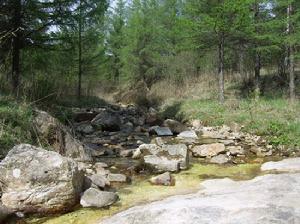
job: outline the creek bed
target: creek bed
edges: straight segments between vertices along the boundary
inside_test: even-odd
[[[194,159],[190,168],[174,175],[176,180],[175,186],[168,187],[164,186],[153,186],[148,181],[151,176],[149,175],[143,175],[133,176],[131,184],[124,184],[117,190],[120,197],[120,201],[109,208],[103,209],[79,208],[72,212],[57,216],[38,218],[31,217],[24,220],[27,224],[94,224],[99,223],[103,218],[111,216],[116,213],[134,206],[160,200],[170,196],[186,194],[197,192],[199,190],[199,186],[201,182],[208,179],[221,178],[225,178],[227,177],[236,180],[244,180],[251,179],[261,174],[260,169],[260,163],[252,163],[237,165],[221,165],[223,166],[208,164],[204,164]]]

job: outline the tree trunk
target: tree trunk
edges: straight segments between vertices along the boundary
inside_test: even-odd
[[[255,78],[254,82],[255,88],[255,98],[258,98],[260,94],[260,76],[261,62],[260,55],[257,51],[255,54],[255,75],[254,79]]]
[[[256,50],[255,51],[255,66],[254,85],[255,91],[254,89],[255,98],[258,99],[260,95],[260,75],[261,63],[261,59],[260,54],[257,49],[257,42],[255,45]],[[259,5],[257,1],[255,3],[254,9],[255,7],[254,14],[254,19],[256,24],[258,23],[259,11]],[[258,33],[259,32],[257,28],[256,29],[256,33]]]
[[[293,44],[289,43],[287,48],[288,50],[287,54],[288,60],[289,81],[289,90],[290,100],[293,101],[295,100],[295,75],[294,52],[294,48]],[[293,12],[292,3],[290,3],[287,8],[287,35],[289,35],[293,32],[292,30],[292,26],[290,18]]]
[[[81,92],[82,86],[81,88],[82,80],[82,0],[80,0],[79,11],[79,19],[78,23],[79,27],[78,34],[78,79],[77,96],[78,100],[80,100],[81,96]]]
[[[15,0],[14,19],[14,32],[12,46],[13,47],[12,52],[12,88],[13,92],[17,97],[18,95],[18,91],[20,79],[20,61],[21,41],[21,0]]]
[[[224,93],[224,33],[221,33],[221,36],[219,38],[218,55],[219,53],[219,69],[218,73],[219,89],[219,102],[223,104],[225,100]]]

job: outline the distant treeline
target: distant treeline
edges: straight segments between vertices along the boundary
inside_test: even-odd
[[[218,79],[219,100],[224,103],[224,78],[226,74],[238,73],[242,79],[250,79],[254,85],[253,94],[258,97],[261,93],[261,75],[264,68],[270,68],[275,75],[289,83],[289,96],[291,100],[296,99],[295,82],[297,73],[295,70],[299,53],[300,39],[300,1],[296,0],[132,0],[131,2],[120,0],[110,3],[105,0],[72,0],[56,1],[2,0],[0,5],[0,91],[12,93],[17,96],[25,96],[32,99],[76,93],[79,98],[87,94],[104,80],[108,83],[118,84],[142,82],[149,89],[160,80],[168,78],[180,86],[183,80],[189,77],[193,78],[205,74],[215,74]]]

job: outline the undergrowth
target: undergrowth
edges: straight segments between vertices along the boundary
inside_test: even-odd
[[[163,114],[164,117],[171,117],[185,121],[196,119],[200,119],[204,125],[213,126],[217,126],[234,122],[244,125],[243,130],[247,132],[259,135],[264,136],[274,145],[287,145],[291,147],[300,148],[300,105],[299,101],[292,104],[288,101],[284,99],[274,99],[262,98],[256,101],[248,99],[240,100],[229,100],[223,105],[213,100],[183,100],[179,102],[174,102],[164,107]]]

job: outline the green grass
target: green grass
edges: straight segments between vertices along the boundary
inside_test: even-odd
[[[300,103],[298,101],[291,105],[286,99],[263,99],[263,98],[257,101],[251,100],[228,100],[223,106],[216,101],[210,100],[185,100],[180,102],[176,102],[164,108],[163,117],[174,117],[178,119],[185,120],[200,119],[206,125],[210,126],[227,124],[228,125],[232,122],[236,122],[244,126],[244,131],[255,134],[267,137],[270,142],[274,145],[286,145],[291,147],[300,148]]]
[[[31,107],[25,104],[19,104],[15,102],[12,98],[4,97],[0,97],[0,158],[5,156],[6,154],[14,145],[22,143],[32,143],[33,141],[32,127],[31,123],[32,119],[32,115],[33,115]]]

